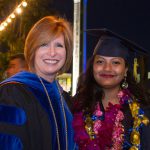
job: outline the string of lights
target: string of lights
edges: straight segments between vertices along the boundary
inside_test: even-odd
[[[14,9],[14,10],[4,21],[0,23],[0,31],[3,31],[8,25],[8,24],[12,22],[12,21],[16,16],[17,15],[22,13],[22,8],[25,7],[23,8],[27,7],[27,2],[24,0]]]

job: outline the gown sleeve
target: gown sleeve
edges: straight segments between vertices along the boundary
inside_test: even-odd
[[[131,141],[129,131],[131,131],[131,130],[133,126],[133,119],[131,113],[131,112],[128,105],[125,105],[123,109],[124,115],[123,125],[125,130],[125,135],[126,135],[125,137],[127,142],[130,143]],[[150,150],[150,122],[148,125],[144,125],[144,123],[140,129],[140,136],[141,144],[140,142],[141,148],[140,150]],[[141,107],[144,112],[144,114],[150,121],[150,106],[140,105],[143,107]],[[125,150],[129,149],[129,147],[128,147],[126,148],[122,149]]]
[[[142,150],[150,150],[150,122],[149,123],[146,127],[145,124],[142,128],[141,135],[141,142]],[[149,121],[150,121],[150,106],[148,106],[144,108],[144,112],[146,117],[148,117]]]
[[[7,84],[0,85],[0,149],[3,150],[48,150],[52,149],[51,146],[51,129],[48,117],[48,115],[37,100],[31,91],[26,87],[22,84],[18,83],[5,83]]]

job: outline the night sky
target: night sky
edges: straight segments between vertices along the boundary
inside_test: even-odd
[[[142,0],[144,1],[138,0],[90,0],[88,1],[87,10],[87,28],[107,28],[119,34],[136,43],[142,47],[148,52],[150,53],[150,37],[149,39],[150,33],[150,1],[148,0]],[[94,47],[91,43],[91,38],[87,43],[88,51],[87,55],[91,55],[93,47]],[[150,60],[146,59],[148,60],[145,60],[147,64],[146,69],[150,71]]]
[[[142,0],[89,0],[88,3],[88,11],[87,9],[88,14],[87,19],[87,23],[89,28],[99,28],[104,27],[109,29],[122,35],[137,43],[149,51],[150,51],[149,37],[150,33],[150,1],[146,0],[140,1]]]
[[[137,43],[149,51],[150,51],[149,37],[150,33],[150,1],[148,0],[97,0],[87,0],[87,28],[102,28],[104,27],[109,29]],[[71,21],[73,20],[73,0],[54,0],[55,6],[60,12],[61,14],[65,16]]]
[[[119,34],[136,43],[142,47],[148,52],[150,52],[150,37],[149,39],[150,33],[150,1],[148,0],[96,0],[87,0],[87,29],[94,28],[107,28]],[[56,6],[61,13],[61,14],[65,14],[65,15],[68,19],[72,21],[73,19],[73,0],[55,0],[55,2]],[[87,59],[91,54],[97,40],[92,40],[87,37]],[[149,71],[150,69],[150,64],[149,66]]]

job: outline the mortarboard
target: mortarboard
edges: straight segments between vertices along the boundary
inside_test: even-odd
[[[142,47],[131,41],[121,36],[120,35],[105,28],[101,28],[103,29],[90,29],[86,30],[87,34],[91,35],[91,36],[99,38],[99,39],[95,47],[93,54],[102,55],[102,56],[117,57],[121,57],[128,61],[129,62],[131,62],[131,59],[134,59],[133,72],[135,79],[137,78],[137,66],[138,68],[137,58],[134,57],[141,56],[148,56],[148,52]]]
[[[129,57],[130,52],[132,52],[136,53],[140,55],[147,55],[148,53],[144,48],[129,40],[121,36],[120,35],[105,28],[101,28],[103,29],[89,29],[86,31],[87,33],[88,34],[99,38],[99,40],[94,50],[94,54],[98,54],[106,56],[115,57],[121,57],[125,58]]]

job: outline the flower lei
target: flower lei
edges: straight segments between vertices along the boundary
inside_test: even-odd
[[[144,112],[143,111],[140,107],[140,105],[137,99],[131,99],[131,95],[129,91],[126,89],[124,90],[123,90],[118,93],[118,97],[120,98],[120,104],[116,104],[114,105],[110,103],[109,102],[109,107],[106,109],[105,114],[104,113],[100,110],[99,103],[96,106],[95,111],[92,116],[89,114],[83,115],[83,112],[76,113],[74,114],[73,125],[75,132],[75,136],[74,138],[78,145],[79,145],[79,149],[84,150],[92,150],[90,149],[99,150],[118,150],[122,149],[126,147],[130,147],[129,150],[140,150],[141,147],[140,142],[140,135],[139,131],[140,129],[143,125],[147,125],[149,122],[148,118],[144,116]],[[133,119],[133,126],[131,130],[130,128],[130,143],[126,141],[125,142],[124,127],[122,124],[122,120],[124,119],[124,115],[122,111],[121,110],[122,104],[126,104],[124,103],[128,103],[130,108]],[[104,118],[104,114],[105,116],[105,120]]]

